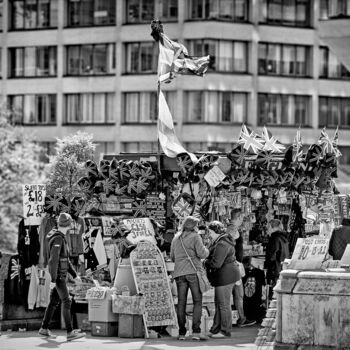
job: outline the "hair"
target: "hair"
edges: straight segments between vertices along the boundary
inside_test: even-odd
[[[270,227],[273,228],[277,228],[281,226],[283,227],[282,224],[281,220],[277,219],[272,219],[269,224],[270,224]]]
[[[239,218],[240,218],[240,217],[242,214],[241,210],[237,209],[235,209],[231,211],[230,216],[231,220],[235,220]]]

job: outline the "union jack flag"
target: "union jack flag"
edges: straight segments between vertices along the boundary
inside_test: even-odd
[[[326,132],[326,128],[324,127],[321,131],[321,135],[318,141],[318,144],[321,145],[324,154],[329,153],[334,153],[333,145],[331,140]]]
[[[92,175],[94,177],[98,177],[98,170],[97,166],[95,162],[91,160],[87,160],[85,164],[85,168],[87,169],[88,173],[88,175]]]
[[[238,141],[238,143],[243,144],[244,149],[248,150],[249,152],[250,148],[253,152],[253,153],[257,154],[259,150],[262,150],[264,146],[264,140],[258,135],[253,131],[251,131],[248,127],[243,124],[242,127]]]
[[[134,201],[132,205],[133,217],[145,217],[147,214],[146,210],[146,206],[145,201],[139,201],[141,202]]]
[[[174,203],[173,208],[172,208],[175,215],[179,217],[184,218],[190,215],[192,215],[191,214],[193,210],[193,206],[183,198],[180,198]]]
[[[257,157],[256,162],[256,163],[260,165],[261,166],[265,166],[269,163],[274,159],[272,151],[264,150],[260,152],[259,153]]]
[[[272,135],[270,131],[264,126],[263,129],[262,138],[265,142],[264,147],[263,145],[263,150],[267,151],[271,151],[273,153],[281,153],[285,150],[285,146],[281,143],[273,136]]]
[[[57,212],[59,210],[61,203],[61,198],[63,197],[57,196],[55,193],[53,196],[49,195],[45,197],[45,211],[50,211],[51,208],[53,212]],[[86,178],[83,178],[88,180],[86,181],[90,181]]]
[[[248,151],[244,149],[243,145],[238,143],[234,145],[232,150],[228,155],[229,159],[234,162],[238,164],[238,165],[242,165],[244,162],[248,154]]]
[[[338,146],[338,142],[339,138],[338,131],[338,125],[337,128],[334,134],[332,144],[336,158],[340,157],[343,154],[339,151]]]
[[[293,162],[298,162],[300,161],[303,154],[302,142],[301,139],[300,128],[299,128],[293,142],[293,158],[292,156]]]

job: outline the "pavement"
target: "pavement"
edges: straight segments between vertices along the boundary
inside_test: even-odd
[[[130,339],[126,338],[110,337],[94,337],[89,333],[83,338],[69,342],[66,341],[66,332],[62,330],[53,331],[57,338],[53,339],[38,336],[37,331],[17,332],[2,332],[0,339],[0,350],[21,350],[44,349],[75,350],[85,349],[86,350],[169,350],[192,349],[210,350],[257,349],[257,347],[254,343],[260,325],[253,325],[253,326],[241,328],[237,327],[233,327],[231,338],[219,339],[210,339],[207,341],[193,341],[189,336],[185,341],[180,341],[173,337],[165,336],[155,339],[134,338]]]

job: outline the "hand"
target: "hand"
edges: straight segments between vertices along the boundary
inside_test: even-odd
[[[78,277],[74,278],[75,283],[77,284],[81,284],[82,282],[81,278],[79,277],[81,276],[76,276]]]
[[[50,282],[50,290],[52,290],[56,285],[56,283],[54,282]]]

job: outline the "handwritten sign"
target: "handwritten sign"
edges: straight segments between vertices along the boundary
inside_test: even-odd
[[[305,270],[320,269],[323,261],[325,261],[328,250],[329,243],[329,239],[325,238],[311,238],[299,238],[297,241],[291,260],[290,264],[288,266],[289,269],[296,269]]]
[[[225,175],[218,166],[214,166],[213,168],[208,171],[204,177],[204,178],[211,187],[214,187],[218,186],[225,177]]]
[[[92,288],[88,290],[87,289],[86,295],[86,299],[88,299],[101,300],[105,298],[106,292],[106,288]]]
[[[24,221],[25,225],[40,225],[42,219],[45,215],[44,208],[46,192],[46,185],[42,184],[27,184],[22,186],[23,192],[23,211]]]
[[[155,234],[153,226],[149,218],[136,218],[132,219],[126,219],[122,220],[122,221],[127,228],[131,231],[129,235],[125,238],[129,241],[134,244],[144,240],[149,241],[155,244],[156,244]]]

